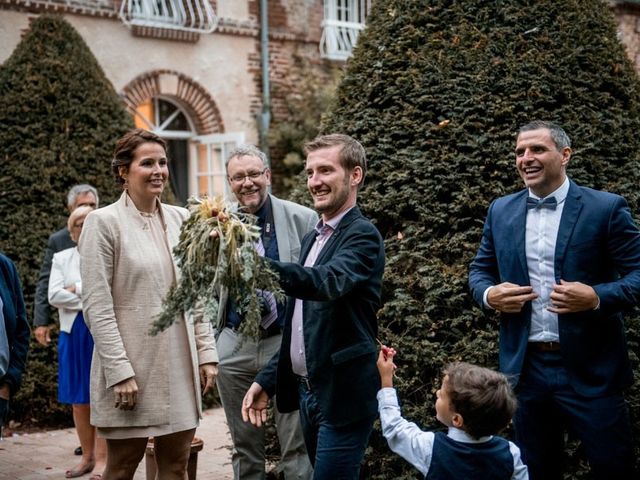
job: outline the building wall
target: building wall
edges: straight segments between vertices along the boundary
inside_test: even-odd
[[[623,4],[614,9],[614,12],[618,26],[619,37],[621,41],[625,46],[629,57],[635,65],[636,70],[640,75],[640,4],[635,5],[631,4]]]
[[[186,75],[206,89],[219,107],[226,131],[245,131],[249,141],[257,141],[256,117],[262,109],[261,53],[259,32],[260,18],[260,0],[215,0],[214,7],[221,20],[217,29],[212,34],[202,35],[196,43],[137,37],[114,15],[110,17],[73,14],[56,2],[40,2],[40,7],[8,6],[3,1],[5,10],[0,10],[0,63],[6,60],[20,40],[21,34],[29,27],[29,19],[42,10],[60,12],[78,31],[94,54],[118,92],[139,75],[156,70],[172,70]],[[322,0],[269,0],[268,7],[270,38],[269,58],[272,95],[272,116],[275,122],[287,114],[285,103],[287,92],[295,86],[295,70],[301,59],[305,59],[322,73],[331,69],[332,63],[321,60],[318,47],[321,36],[321,24],[324,17]],[[22,8],[18,12],[7,8]]]

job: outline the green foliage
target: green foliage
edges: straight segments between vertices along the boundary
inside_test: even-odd
[[[44,15],[34,20],[31,29],[0,69],[0,179],[0,248],[16,262],[21,276],[29,317],[33,311],[33,295],[48,235],[67,224],[66,195],[69,188],[76,183],[90,183],[98,188],[102,205],[112,202],[119,194],[110,172],[110,161],[116,140],[133,125],[114,89],[79,34],[61,17]],[[14,416],[20,420],[57,423],[62,417],[68,418],[68,407],[57,405],[57,357],[55,347],[45,349],[32,342],[23,388],[16,398]]]
[[[376,0],[322,130],[346,133],[360,140],[367,148],[370,170],[359,203],[385,236],[387,263],[384,281],[384,306],[379,315],[380,339],[398,350],[398,383],[404,414],[425,428],[440,429],[434,413],[434,393],[440,383],[442,367],[449,361],[460,359],[492,367],[497,367],[498,319],[482,313],[472,301],[467,286],[468,266],[478,246],[486,210],[492,199],[523,187],[514,167],[515,132],[519,126],[533,119],[553,120],[564,126],[575,143],[568,174],[580,184],[624,194],[636,215],[640,214],[640,84],[618,40],[612,15],[602,0]],[[377,479],[416,478],[416,471],[390,452],[380,434],[373,436],[363,477]],[[627,316],[628,338],[636,371],[640,318],[636,313]],[[640,431],[640,382],[628,393],[635,431]],[[585,473],[573,451],[570,478],[580,478]]]
[[[189,217],[182,225],[178,244],[172,250],[181,271],[181,276],[177,284],[172,286],[163,302],[163,310],[152,326],[152,335],[163,331],[185,312],[201,308],[204,319],[217,319],[218,313],[220,287],[226,288],[230,299],[234,301],[238,312],[243,318],[239,332],[258,340],[261,315],[261,298],[257,293],[258,289],[271,292],[279,303],[285,300],[284,293],[277,282],[278,276],[259,255],[255,246],[260,238],[260,228],[256,225],[257,217],[233,210],[232,205],[221,198],[205,198],[192,198],[188,200]],[[212,231],[216,233],[215,237],[211,236]]]
[[[324,65],[322,69],[297,56],[293,58],[296,74],[289,83],[296,85],[293,91],[285,92],[274,91],[274,96],[284,96],[287,115],[284,119],[278,121],[269,132],[268,142],[273,162],[272,169],[274,174],[272,178],[274,192],[283,198],[288,198],[291,190],[303,184],[304,155],[303,148],[304,143],[316,137],[319,132],[322,114],[327,111],[342,73],[338,66]],[[298,196],[292,200],[308,205],[310,200],[308,195]]]

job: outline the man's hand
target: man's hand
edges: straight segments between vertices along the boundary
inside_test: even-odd
[[[262,426],[266,422],[267,414],[267,409],[269,400],[268,395],[258,383],[253,382],[246,394],[243,400],[242,407],[242,417],[245,422],[249,421],[254,425],[258,427]]]
[[[553,290],[550,295],[552,306],[547,309],[555,314],[561,314],[591,310],[595,309],[599,304],[599,299],[595,291],[591,286],[578,282],[568,282],[561,280],[559,285],[554,283]]]
[[[123,410],[133,410],[137,402],[138,386],[133,376],[115,385],[113,388],[115,404],[115,408],[119,408]]]
[[[211,363],[200,365],[199,369],[202,391],[202,395],[205,395],[208,391],[212,389],[216,379],[218,372],[218,368],[217,364]]]
[[[50,334],[51,326],[37,326],[34,332],[34,335],[37,341],[43,346],[48,346],[51,341]]]
[[[509,282],[505,282],[492,287],[487,294],[487,301],[490,306],[496,310],[507,313],[516,313],[521,311],[526,302],[533,300],[540,295],[534,292],[531,286],[520,286]]]

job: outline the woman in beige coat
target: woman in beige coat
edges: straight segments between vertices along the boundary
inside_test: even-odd
[[[212,329],[209,323],[194,323],[191,317],[184,315],[165,331],[153,337],[149,333],[154,319],[160,313],[163,299],[178,274],[171,251],[178,241],[180,226],[189,213],[185,209],[160,203],[160,198],[169,176],[165,143],[159,136],[143,130],[132,130],[118,140],[112,165],[116,178],[125,188],[117,203],[93,212],[86,218],[80,244],[84,314],[95,343],[91,374],[91,421],[98,429],[98,435],[106,438],[108,451],[104,480],[131,479],[144,453],[148,438],[153,437],[159,479],[183,479],[195,430],[201,416],[200,386],[205,392],[213,386],[218,361]]]

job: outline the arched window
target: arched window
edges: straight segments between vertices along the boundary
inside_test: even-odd
[[[177,102],[165,97],[157,96],[139,105],[135,111],[134,120],[136,127],[145,129],[153,132],[162,138],[167,142],[170,174],[170,184],[174,194],[181,204],[185,205],[189,194],[189,182],[188,173],[189,139],[195,136],[195,131],[189,117]]]
[[[205,195],[212,196],[220,195],[229,197],[230,193],[226,180],[225,161],[231,149],[244,141],[243,133],[198,135],[193,123],[187,111],[177,99],[162,95],[157,95],[138,105],[135,110],[134,119],[136,127],[151,131],[167,141],[171,187],[174,194],[181,204],[185,205],[189,196],[194,195],[201,196]]]

